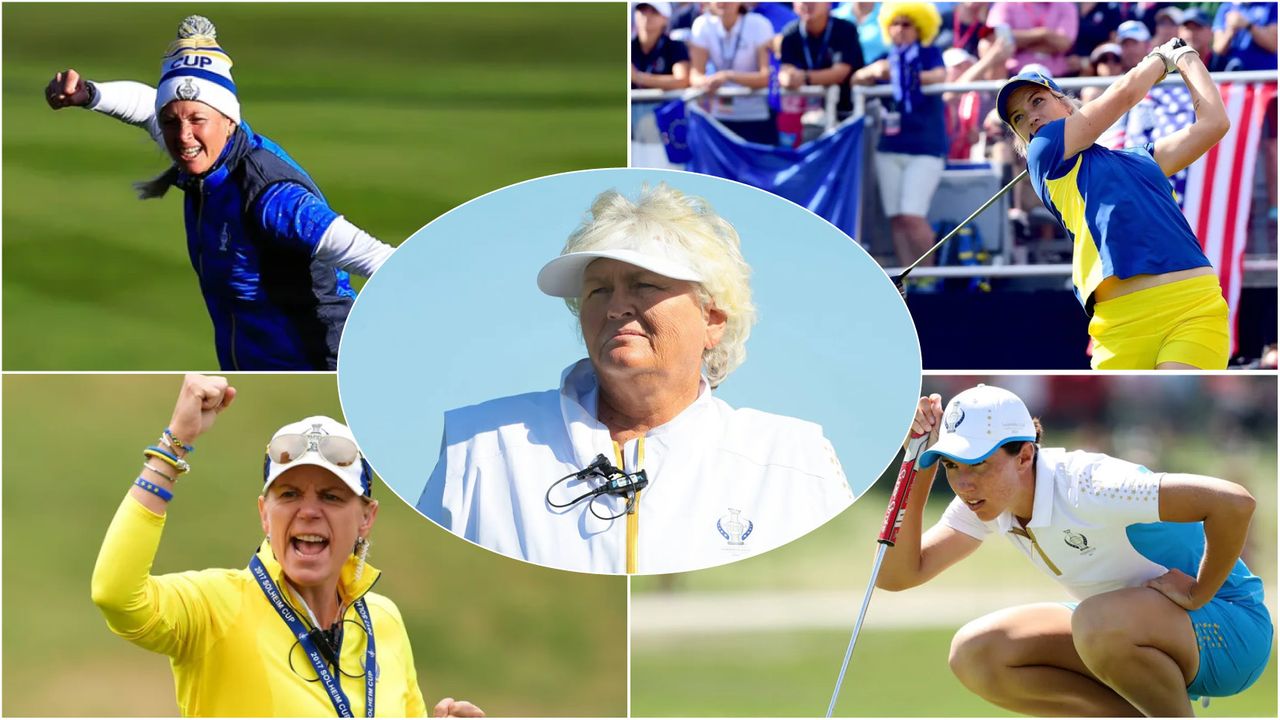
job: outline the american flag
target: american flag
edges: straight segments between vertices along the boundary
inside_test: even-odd
[[[1171,178],[1178,201],[1189,224],[1218,273],[1223,292],[1229,307],[1233,355],[1236,350],[1237,311],[1243,277],[1243,259],[1263,117],[1269,104],[1276,102],[1277,84],[1225,83],[1219,86],[1231,126],[1227,135],[1197,161]],[[1184,85],[1169,84],[1156,87],[1130,115],[1126,141],[1129,146],[1140,146],[1169,135],[1191,124],[1194,120],[1190,93]]]

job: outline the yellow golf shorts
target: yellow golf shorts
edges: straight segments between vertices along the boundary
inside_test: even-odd
[[[1229,358],[1228,308],[1215,275],[1203,275],[1121,296],[1095,305],[1093,318],[1089,324],[1089,334],[1094,340],[1092,368],[1108,370],[1153,369],[1163,362],[1177,362],[1208,370],[1225,369]]]

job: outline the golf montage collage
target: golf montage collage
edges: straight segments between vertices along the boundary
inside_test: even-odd
[[[0,715],[26,717],[232,717],[887,718],[1179,716],[1277,718],[1278,439],[1277,3],[1267,2],[6,2],[0,4],[3,85],[0,232],[3,525]]]

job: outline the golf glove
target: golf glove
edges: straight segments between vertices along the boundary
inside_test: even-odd
[[[1149,53],[1148,57],[1157,56],[1164,64],[1166,74],[1177,70],[1177,60],[1187,54],[1198,54],[1195,49],[1180,38],[1174,38],[1155,48]]]

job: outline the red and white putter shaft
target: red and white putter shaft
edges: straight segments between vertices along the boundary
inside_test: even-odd
[[[825,717],[832,717],[852,654],[866,614],[886,549],[894,544],[901,526],[910,492],[916,475],[917,461],[928,438],[928,433],[910,436],[878,539],[878,546],[869,583],[848,645]]]

